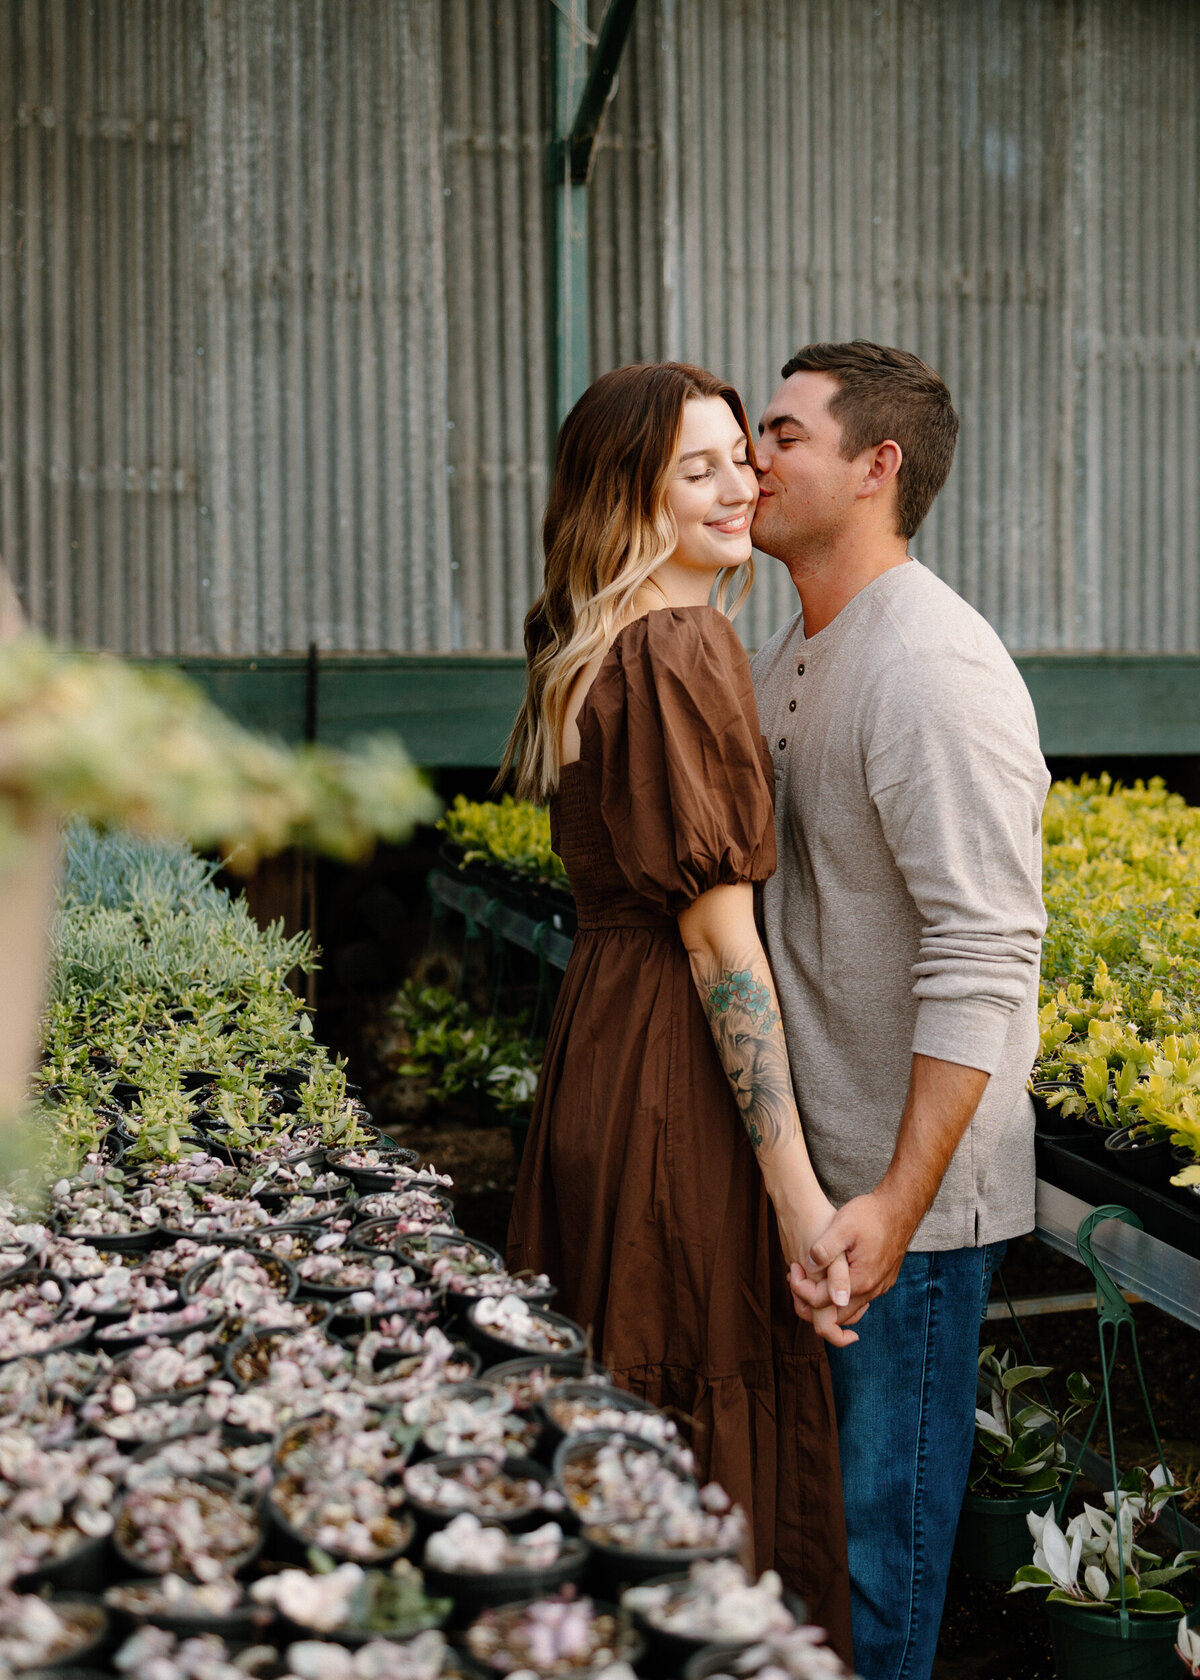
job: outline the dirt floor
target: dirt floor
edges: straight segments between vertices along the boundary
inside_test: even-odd
[[[1037,1594],[1008,1595],[1004,1587],[971,1580],[956,1569],[952,1570],[933,1680],[1053,1680],[1054,1668],[1047,1625]],[[1190,1489],[1182,1507],[1193,1522],[1200,1523],[1200,1336],[1144,1303],[1135,1309],[1138,1337],[1153,1410],[1169,1462],[1177,1478]],[[465,1230],[503,1249],[516,1169],[508,1131],[441,1122],[393,1127],[396,1137],[454,1176],[458,1218]],[[1100,1375],[1095,1312],[1091,1309],[1027,1317],[1023,1324],[1036,1359],[1054,1366],[1059,1378],[1078,1368],[1098,1384]],[[1030,1237],[1012,1243],[1003,1271],[1013,1299],[1084,1291],[1089,1278],[1080,1266]],[[1122,1356],[1114,1391],[1118,1457],[1123,1466],[1153,1462],[1153,1446],[1130,1361]],[[986,1338],[1002,1346],[1020,1346],[1010,1321],[995,1321],[986,1326]],[[1093,1442],[1099,1452],[1108,1453],[1102,1442]]]

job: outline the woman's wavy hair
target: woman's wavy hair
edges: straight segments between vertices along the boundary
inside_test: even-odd
[[[735,388],[704,370],[684,363],[632,364],[603,375],[589,386],[565,420],[559,434],[549,496],[543,522],[544,588],[525,619],[526,693],[506,748],[495,786],[503,786],[512,772],[517,797],[543,802],[557,788],[561,767],[561,743],[566,708],[576,677],[589,662],[605,652],[626,619],[636,593],[677,546],[678,532],[666,498],[678,452],[685,403],[690,399],[718,397],[727,404],[746,437],[750,461],[754,463],[754,446],[744,406]],[[714,601],[732,617],[743,603],[753,580],[753,560],[721,573]]]

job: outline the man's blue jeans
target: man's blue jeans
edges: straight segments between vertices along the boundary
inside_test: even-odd
[[[979,1248],[908,1254],[893,1289],[873,1302],[857,1328],[860,1340],[846,1349],[828,1349],[837,1411],[851,1581],[855,1667],[862,1680],[929,1680],[936,1648],[950,1561],[973,1441],[979,1327],[994,1270],[1003,1257],[1004,1243]]]

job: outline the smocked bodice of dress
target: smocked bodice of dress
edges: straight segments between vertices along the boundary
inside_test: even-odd
[[[576,907],[579,932],[584,933],[620,927],[660,928],[666,935],[675,929],[675,919],[651,901],[633,890],[616,861],[611,838],[600,813],[598,779],[582,761],[564,766],[559,787],[550,802],[551,835],[553,848],[564,864]]]

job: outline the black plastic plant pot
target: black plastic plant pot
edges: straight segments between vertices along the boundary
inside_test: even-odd
[[[397,1380],[406,1373],[394,1369],[406,1361],[413,1361],[413,1369],[424,1358],[424,1354],[412,1354],[396,1348],[383,1348],[375,1355],[374,1368],[381,1382]],[[466,1373],[463,1377],[451,1379],[452,1382],[471,1381],[480,1375],[482,1368],[482,1360],[479,1351],[462,1342],[454,1342],[451,1356],[446,1364],[466,1367]],[[360,1337],[357,1333],[338,1338],[352,1351],[357,1347]]]
[[[110,1648],[113,1640],[111,1621],[106,1607],[98,1597],[73,1593],[68,1597],[53,1597],[50,1602],[54,1610],[77,1626],[79,1641],[52,1661],[40,1666],[35,1672],[55,1675],[55,1680],[60,1680],[65,1671],[90,1667],[99,1669],[105,1666],[101,1660]],[[27,1680],[27,1671],[21,1671],[22,1680]]]
[[[381,1211],[377,1203],[383,1198],[411,1191],[420,1191],[436,1198],[443,1208],[450,1231],[430,1233],[440,1235],[460,1235],[455,1215],[453,1186],[448,1186],[432,1177],[418,1176],[404,1180],[401,1184],[388,1186],[361,1194],[353,1206],[353,1218],[362,1225],[375,1221],[397,1217]],[[397,1240],[404,1241],[421,1237],[423,1233],[418,1231]]]
[[[576,1380],[594,1376],[607,1379],[609,1373],[604,1367],[584,1357],[527,1355],[522,1357],[505,1361],[490,1368],[485,1379],[492,1386],[503,1386],[527,1378],[540,1371],[546,1371],[559,1381]],[[514,1397],[514,1409],[518,1411],[531,1410],[537,1403],[536,1399],[530,1406],[518,1404]]]
[[[593,1610],[596,1615],[607,1615],[615,1617],[619,1627],[612,1654],[614,1658],[637,1670],[645,1657],[646,1651],[644,1641],[615,1603],[593,1599]],[[487,1676],[500,1680],[512,1671],[512,1663],[505,1659],[506,1666],[476,1653],[470,1645],[470,1629],[462,1636],[469,1656]],[[601,1671],[598,1663],[595,1667],[571,1667],[552,1671],[556,1680],[591,1680]],[[516,1611],[527,1609],[537,1600],[532,1599],[525,1601],[516,1601],[502,1607]]]
[[[265,1208],[282,1216],[277,1222],[291,1222],[286,1216],[289,1208],[294,1206],[299,1198],[311,1197],[317,1200],[344,1203],[353,1195],[354,1187],[349,1178],[339,1175],[334,1184],[318,1188],[276,1189],[265,1187],[255,1193],[255,1199]]]
[[[1055,1670],[1058,1680],[1173,1680],[1182,1670],[1173,1649],[1178,1629],[1177,1616],[1130,1616],[1125,1630],[1117,1613],[1069,1603],[1046,1602],[1054,1650]]]
[[[290,1337],[303,1333],[298,1327],[286,1326],[282,1327],[257,1327],[244,1333],[229,1344],[224,1353],[224,1375],[240,1393],[265,1380],[265,1375],[244,1375],[245,1361],[262,1350],[272,1353]]]
[[[156,1605],[134,1608],[117,1605],[109,1601],[111,1594],[121,1591],[135,1590],[155,1578],[143,1576],[133,1580],[120,1582],[109,1588],[104,1597],[111,1617],[131,1630],[146,1624],[162,1628],[180,1639],[215,1635],[230,1645],[241,1646],[257,1641],[275,1619],[271,1609],[245,1600],[226,1614],[189,1614]]]
[[[1185,1168],[1200,1165],[1200,1158],[1191,1149],[1173,1144],[1170,1149],[1167,1180],[1165,1193],[1200,1217],[1200,1186],[1190,1185],[1176,1185],[1170,1180],[1182,1173]]]
[[[659,1674],[674,1676],[682,1674],[690,1661],[702,1652],[723,1653],[726,1662],[760,1641],[748,1638],[718,1639],[702,1636],[688,1636],[662,1627],[644,1613],[631,1608],[628,1612],[634,1627],[645,1643],[647,1668]],[[638,1585],[687,1587],[689,1580],[688,1572],[684,1569],[645,1579]],[[797,1626],[807,1622],[807,1606],[795,1595],[784,1590],[783,1602]]]
[[[1065,1115],[1060,1106],[1051,1106],[1048,1098],[1061,1091],[1079,1091],[1079,1087],[1071,1080],[1047,1080],[1034,1082],[1029,1089],[1035,1115],[1035,1134],[1041,1137],[1076,1137],[1085,1133],[1086,1128],[1082,1117]]]
[[[1139,1183],[1161,1187],[1170,1177],[1170,1139],[1165,1136],[1149,1136],[1138,1128],[1130,1126],[1120,1128],[1109,1133],[1105,1140],[1105,1162],[1110,1168]]]
[[[273,1560],[295,1563],[309,1568],[309,1552],[316,1543],[314,1537],[295,1528],[278,1505],[271,1490],[264,1496],[264,1506],[273,1533],[268,1552]],[[418,1531],[418,1523],[413,1511],[402,1509],[393,1514],[402,1527],[403,1538],[397,1546],[377,1552],[369,1557],[355,1555],[334,1546],[322,1545],[321,1549],[335,1564],[354,1563],[365,1569],[386,1568],[405,1555],[412,1545]],[[309,1629],[305,1637],[316,1637]]]
[[[397,1238],[396,1249],[404,1260],[412,1265],[418,1274],[431,1275],[433,1259],[448,1247],[467,1248],[486,1260],[494,1262],[497,1269],[503,1269],[503,1258],[495,1248],[479,1239],[456,1232],[452,1233],[429,1232]]]
[[[126,1305],[109,1309],[96,1309],[93,1314],[96,1324],[96,1339],[99,1346],[102,1334],[112,1327],[122,1324],[132,1315],[133,1309]],[[183,1304],[177,1288],[172,1289],[172,1298],[154,1310],[171,1311],[181,1308]]]
[[[252,1512],[256,1521],[255,1539],[239,1553],[228,1555],[223,1561],[225,1575],[236,1577],[253,1564],[263,1549],[266,1539],[268,1526],[261,1505],[238,1496],[237,1484],[232,1477],[220,1477],[201,1473],[182,1479],[227,1493],[239,1504]],[[172,1570],[171,1566],[162,1571],[152,1568],[137,1557],[122,1537],[122,1526],[125,1516],[125,1495],[117,1504],[114,1526],[111,1537],[113,1548],[122,1566],[134,1577],[153,1577],[172,1572],[180,1574],[187,1580],[196,1579],[181,1568]]]
[[[577,1537],[564,1537],[558,1562],[544,1569],[514,1568],[488,1573],[476,1571],[442,1569],[425,1562],[422,1569],[426,1593],[433,1598],[450,1597],[454,1603],[447,1624],[450,1629],[460,1629],[472,1622],[486,1609],[503,1604],[534,1600],[553,1594],[568,1584],[579,1584],[588,1564],[588,1546]],[[486,1526],[504,1526],[489,1522]]]
[[[965,1573],[980,1579],[1010,1582],[1017,1569],[1031,1562],[1035,1547],[1025,1518],[1030,1510],[1043,1514],[1053,1503],[1053,1494],[997,1498],[967,1493],[961,1510],[954,1548],[954,1561]]]
[[[572,1502],[567,1485],[567,1472],[574,1463],[586,1460],[601,1449],[611,1444],[616,1438],[611,1432],[598,1431],[581,1433],[564,1437],[553,1455],[552,1468],[553,1481],[565,1498],[565,1508],[559,1520],[565,1526],[575,1533],[602,1513],[583,1511]],[[668,1449],[651,1442],[627,1438],[627,1444],[639,1451],[650,1453],[662,1460],[669,1459]],[[680,1480],[695,1485],[694,1478],[680,1475]],[[668,1572],[668,1563],[664,1562],[656,1573]]]
[[[58,1234],[85,1242],[94,1247],[124,1254],[148,1252],[163,1243],[163,1232],[157,1227],[125,1233],[119,1232],[89,1232],[76,1230],[62,1222],[54,1221],[54,1227]],[[180,1235],[192,1235],[183,1231]]]
[[[379,1630],[345,1627],[317,1631],[282,1615],[278,1619],[280,1636],[277,1643],[282,1647],[301,1640],[316,1640],[332,1642],[354,1651],[369,1643],[383,1641],[391,1645],[403,1645],[429,1629],[441,1629],[447,1626],[450,1610],[436,1614],[431,1614],[397,1628]]]
[[[478,1299],[473,1298],[465,1313],[466,1338],[481,1351],[485,1369],[518,1355],[536,1353],[537,1349],[504,1339],[477,1321]],[[554,1329],[570,1334],[570,1344],[559,1349],[545,1351],[554,1355],[581,1357],[587,1350],[587,1336],[582,1327],[570,1319],[547,1308],[530,1303],[532,1312],[538,1319],[549,1323]]]
[[[413,1243],[424,1244],[436,1237],[445,1236],[447,1243],[469,1242],[472,1247],[486,1249],[487,1245],[480,1244],[471,1239],[462,1238],[456,1233],[396,1233],[395,1228],[399,1221],[394,1215],[361,1221],[352,1227],[349,1245],[359,1251],[374,1254],[387,1253],[412,1266],[418,1278],[427,1279],[432,1275],[424,1249],[415,1257],[408,1251]],[[436,1198],[439,1206],[452,1221],[454,1210],[448,1199],[438,1192]]]
[[[225,1316],[224,1309],[219,1306],[203,1319],[163,1329],[139,1331],[122,1335],[120,1322],[96,1331],[94,1338],[96,1348],[114,1358],[153,1338],[169,1343],[181,1340],[194,1332],[210,1333],[219,1327]],[[183,1309],[162,1309],[166,1311]]]
[[[120,1452],[131,1455],[146,1445],[160,1446],[167,1441],[173,1441],[198,1431],[198,1425],[186,1410],[181,1409],[174,1424],[164,1431],[161,1422],[155,1425],[155,1432],[151,1434],[116,1435],[111,1433],[116,1419],[111,1418],[98,1421],[92,1428],[110,1441]],[[121,1414],[122,1418],[136,1422],[139,1413],[148,1407],[161,1405],[178,1406],[183,1402],[204,1394],[207,1388],[207,1381],[182,1390],[141,1397],[132,1412]],[[210,1423],[199,1427],[212,1427]]]
[[[602,1538],[593,1530],[584,1525],[582,1535],[590,1549],[587,1583],[592,1591],[618,1597],[625,1588],[657,1579],[666,1574],[686,1573],[695,1562],[737,1558],[740,1550],[738,1545],[688,1548],[639,1548],[616,1545]]]
[[[376,1309],[366,1314],[355,1313],[335,1303],[331,1306],[327,1332],[332,1338],[346,1345],[350,1339],[366,1333],[384,1321],[401,1319],[419,1334],[442,1321],[438,1303],[435,1299],[427,1306],[412,1306]]]
[[[559,1446],[568,1434],[594,1434],[604,1432],[594,1425],[575,1431],[567,1432],[553,1419],[554,1402],[567,1402],[577,1399],[587,1399],[604,1408],[632,1414],[659,1415],[659,1408],[643,1398],[610,1385],[575,1379],[561,1382],[548,1389],[542,1400],[535,1405],[534,1412],[543,1425],[543,1432],[539,1446],[539,1456],[552,1463]],[[607,1433],[622,1433],[618,1427]]]
[[[99,1593],[111,1577],[111,1553],[108,1536],[88,1537],[80,1535],[78,1544],[61,1556],[43,1561],[37,1568],[17,1576],[13,1584],[16,1590],[38,1592],[48,1589],[56,1593],[72,1596],[79,1594],[88,1595]]]
[[[270,1273],[276,1276],[286,1287],[280,1294],[281,1301],[293,1301],[300,1285],[298,1275],[290,1263],[254,1246],[250,1241],[243,1243],[239,1241],[225,1246],[242,1247]],[[199,1291],[208,1276],[218,1264],[220,1257],[216,1256],[200,1262],[184,1275],[180,1287],[180,1292],[185,1303],[190,1303],[199,1298]]]
[[[419,1166],[419,1157],[415,1151],[387,1144],[377,1137],[365,1146],[387,1156],[389,1164],[376,1167],[360,1167],[348,1163],[345,1157],[360,1146],[352,1146],[342,1149],[330,1149],[327,1157],[330,1169],[344,1174],[361,1194],[407,1187],[409,1180],[404,1171]]]
[[[19,1254],[20,1258],[14,1260],[4,1269],[0,1270],[0,1287],[20,1281],[23,1276],[28,1275],[33,1265],[35,1251],[30,1245],[14,1243],[5,1247],[5,1253]],[[98,1321],[100,1315],[96,1314]]]
[[[559,1513],[547,1510],[539,1499],[537,1503],[494,1511],[479,1511],[469,1504],[444,1507],[424,1503],[408,1490],[409,1503],[423,1536],[444,1527],[464,1509],[473,1511],[483,1521],[497,1521],[514,1534],[540,1526],[546,1521],[558,1519]],[[499,1472],[516,1480],[536,1481],[542,1489],[551,1485],[551,1477],[545,1466],[530,1458],[516,1456],[504,1458],[498,1466]],[[448,1475],[473,1463],[496,1464],[495,1458],[487,1454],[441,1455],[421,1460],[420,1469],[431,1468]]]

